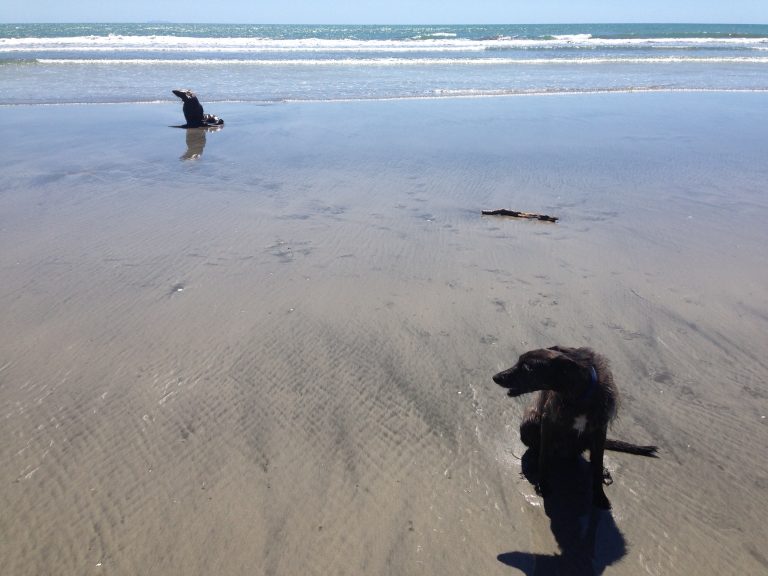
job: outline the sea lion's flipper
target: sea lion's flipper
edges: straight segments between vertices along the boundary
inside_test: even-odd
[[[223,119],[211,114],[204,114],[203,119],[203,124],[207,126],[219,126],[224,124]]]

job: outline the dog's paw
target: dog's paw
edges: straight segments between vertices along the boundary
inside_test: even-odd
[[[535,491],[540,497],[544,498],[550,495],[551,491],[548,482],[537,482],[535,485]]]
[[[611,506],[610,502],[603,491],[599,490],[594,492],[593,499],[593,506],[600,509],[605,510],[610,510]]]

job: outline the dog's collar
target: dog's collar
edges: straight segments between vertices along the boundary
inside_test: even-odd
[[[597,372],[594,366],[590,366],[590,381],[587,388],[583,393],[578,400],[579,402],[584,403],[588,402],[593,396],[598,384],[598,377]]]

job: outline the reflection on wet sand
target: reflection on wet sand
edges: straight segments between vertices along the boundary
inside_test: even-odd
[[[184,154],[180,156],[180,160],[185,161],[198,159],[202,156],[206,143],[206,132],[215,132],[221,130],[221,127],[201,127],[199,128],[189,128],[185,129],[186,135],[186,143],[187,149]]]

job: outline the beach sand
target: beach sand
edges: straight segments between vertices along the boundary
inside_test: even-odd
[[[765,259],[768,167],[764,153],[767,96],[759,94],[619,94],[426,101],[208,105],[228,122],[222,131],[202,134],[167,127],[182,120],[178,104],[5,107],[2,152],[6,167],[0,192],[0,535],[3,573],[16,575],[403,574],[550,574],[558,564],[574,573],[634,575],[759,574],[768,572],[767,360],[768,272]],[[526,350],[556,344],[592,347],[609,357],[624,402],[610,437],[660,445],[659,460],[609,453],[611,513],[595,513],[569,496],[543,504],[521,472],[520,416],[528,398],[509,399],[490,379]],[[501,207],[557,215],[557,224],[480,216],[480,210]],[[594,554],[593,572],[574,568]]]

